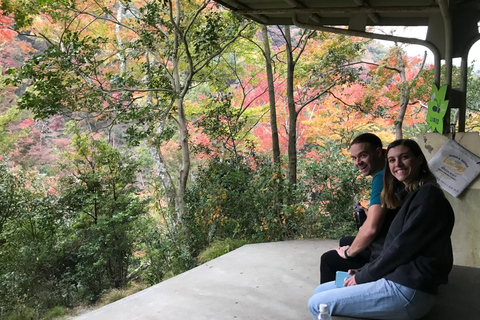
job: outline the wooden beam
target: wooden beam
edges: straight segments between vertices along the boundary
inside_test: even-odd
[[[323,8],[297,8],[299,7],[280,9],[240,9],[236,10],[237,13],[242,14],[278,14],[276,15],[294,13],[298,14],[305,13],[330,14],[363,13],[363,14],[382,13],[436,13],[440,12],[440,8],[437,6],[417,6],[407,7],[393,6],[391,7],[345,7]]]

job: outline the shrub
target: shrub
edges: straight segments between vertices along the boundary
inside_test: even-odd
[[[294,236],[295,230],[300,224],[294,221],[296,217],[284,210],[282,200],[286,198],[289,188],[278,168],[268,162],[257,162],[251,165],[243,161],[221,161],[217,159],[210,162],[206,168],[200,168],[197,176],[187,192],[187,213],[183,216],[183,221],[188,231],[188,239],[192,254],[196,256],[213,241],[226,238],[246,240],[256,242],[281,240]]]
[[[310,228],[309,235],[314,236],[338,239],[343,236],[351,235],[356,232],[356,228],[353,217],[354,199],[368,199],[369,196],[370,184],[369,180],[362,176],[359,171],[355,168],[347,155],[343,153],[342,149],[336,145],[330,144],[315,150],[306,156],[299,157],[299,168],[300,180],[306,193],[309,193],[310,197],[306,214]]]
[[[68,271],[72,264],[69,249],[63,247],[64,238],[62,230],[64,210],[58,205],[56,196],[45,192],[48,188],[40,176],[34,172],[27,173],[0,165],[0,174],[6,179],[0,179],[1,198],[3,202],[0,211],[3,220],[0,229],[0,295],[0,311],[7,313],[12,312],[17,315],[28,314],[30,309],[38,311],[47,309],[59,304],[69,304],[75,288],[68,281]]]
[[[242,240],[227,239],[215,241],[207,248],[203,251],[202,251],[198,257],[198,261],[201,263],[205,263],[216,258],[236,249],[242,246],[248,242]]]
[[[36,311],[32,308],[25,306],[16,306],[13,312],[9,313],[5,318],[5,320],[34,320],[38,318],[38,315]]]
[[[127,274],[137,261],[133,256],[137,236],[136,221],[146,213],[147,201],[143,201],[136,195],[135,178],[137,164],[129,157],[118,152],[102,140],[91,140],[86,136],[76,136],[74,151],[66,156],[64,176],[55,188],[46,184],[43,176],[36,173],[25,173],[0,164],[0,280],[0,310],[5,314],[24,316],[31,309],[41,313],[57,306],[70,306],[83,298],[93,303],[105,289],[123,287],[127,282]]]
[[[354,198],[364,199],[368,197],[369,183],[353,165],[348,157],[339,146],[333,144],[315,149],[308,154],[299,157],[298,174],[298,184],[295,188],[289,185],[280,169],[268,160],[254,159],[254,161],[213,160],[205,167],[199,169],[197,177],[188,190],[187,195],[187,213],[182,219],[188,231],[188,241],[194,257],[214,241],[224,239],[242,239],[252,242],[263,242],[308,237],[338,238],[356,233],[356,228],[353,218]]]
[[[45,313],[44,317],[42,318],[47,319],[52,319],[64,316],[68,314],[68,309],[62,306],[55,306],[54,308]]]
[[[71,227],[67,234],[69,243],[74,251],[75,266],[72,276],[79,289],[80,296],[94,302],[105,289],[118,288],[124,286],[127,282],[128,269],[134,261],[133,254],[136,237],[135,222],[147,212],[147,202],[142,200],[135,194],[137,190],[135,185],[138,166],[132,155],[122,154],[111,146],[103,139],[96,139],[87,135],[76,134],[72,140],[72,152],[64,154],[65,160],[64,169],[67,174],[61,179],[62,193],[60,202],[67,212],[66,216],[68,223]]]
[[[187,244],[185,229],[179,224],[173,224],[170,218],[164,211],[161,219],[157,216],[144,217],[138,221],[139,225],[137,235],[139,241],[136,245],[137,252],[140,252],[139,259],[141,265],[148,266],[138,274],[146,284],[152,285],[157,283],[195,267],[197,263],[191,253]]]
[[[195,180],[190,186],[187,193],[187,214],[183,217],[183,221],[188,231],[188,240],[193,256],[197,256],[200,252],[215,240],[228,239],[241,239],[251,242],[257,242],[276,241],[306,236],[306,196],[301,188],[294,189],[289,185],[279,167],[273,164],[268,160],[256,159],[252,162],[227,160],[222,162],[215,158],[205,168],[200,168]]]

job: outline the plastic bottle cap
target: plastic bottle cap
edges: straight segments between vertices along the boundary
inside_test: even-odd
[[[328,313],[328,305],[326,304],[320,304],[320,313]]]

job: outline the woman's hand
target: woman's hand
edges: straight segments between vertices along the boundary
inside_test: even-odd
[[[352,277],[346,278],[344,282],[344,286],[353,286],[357,284],[355,279],[355,275],[357,272],[357,270],[353,269],[349,269],[348,272],[348,274],[352,275]]]
[[[355,278],[355,275],[352,275],[354,276],[345,279],[344,284],[345,287],[357,285]]]

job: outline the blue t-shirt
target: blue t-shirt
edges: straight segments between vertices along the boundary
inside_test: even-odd
[[[373,178],[372,183],[371,194],[369,207],[370,206],[377,204],[381,204],[381,200],[380,195],[383,189],[383,183],[384,169],[383,169],[377,173]]]

